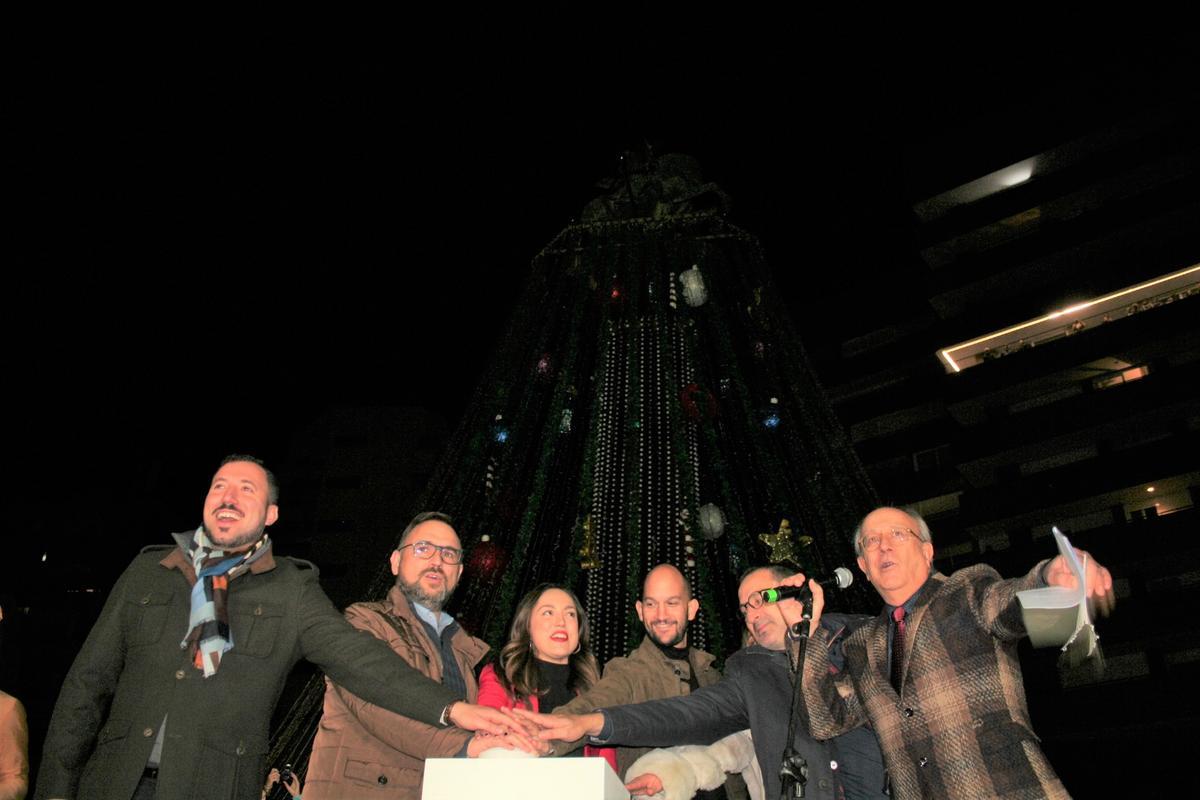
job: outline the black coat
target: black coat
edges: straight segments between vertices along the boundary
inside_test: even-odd
[[[708,745],[725,736],[750,727],[768,799],[780,796],[779,770],[785,747],[792,696],[787,653],[754,645],[738,651],[728,659],[723,680],[685,696],[604,709],[612,730],[608,742],[627,745],[666,746],[685,744]],[[808,763],[807,798],[838,798],[837,785],[842,784],[847,799],[881,797],[884,779],[882,758],[873,732],[866,728],[858,728],[827,742],[818,742],[807,735],[807,719],[799,718],[796,725],[795,748]],[[823,616],[821,624],[838,638],[850,627],[856,627],[868,618],[831,614]],[[831,763],[838,764],[836,775]]]

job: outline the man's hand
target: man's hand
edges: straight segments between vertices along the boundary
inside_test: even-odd
[[[660,778],[656,775],[652,773],[645,773],[625,784],[625,788],[634,796],[652,796],[664,791],[664,787]]]
[[[536,726],[526,725],[519,719],[493,708],[462,702],[457,702],[452,705],[448,716],[451,722],[460,728],[473,731],[483,731],[498,736],[508,732],[532,736],[537,730]]]
[[[811,609],[811,621],[809,627],[810,636],[817,630],[821,612],[823,608],[823,589],[817,582],[808,584],[812,594]],[[803,615],[803,607],[801,601],[788,599],[778,603],[779,608],[789,628],[802,621]],[[801,587],[806,584],[807,578],[803,573],[796,573],[779,582],[779,586],[792,586]]]
[[[1087,597],[1101,616],[1106,616],[1114,609],[1116,600],[1110,571],[1096,561],[1085,551],[1075,549],[1076,553],[1085,570],[1085,581],[1087,585]],[[1046,582],[1050,585],[1073,589],[1078,588],[1078,583],[1064,556],[1060,554],[1050,561],[1044,572]]]
[[[662,792],[662,781],[660,777],[652,772],[644,772],[625,785],[625,790],[637,798],[642,798]]]
[[[538,714],[523,709],[515,708],[510,711],[538,728],[537,737],[545,742],[554,740],[572,742],[585,737],[599,735],[603,727],[605,717],[599,712],[579,715],[561,714]]]

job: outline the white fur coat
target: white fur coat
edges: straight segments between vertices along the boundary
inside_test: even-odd
[[[724,784],[726,773],[737,772],[742,774],[752,800],[765,800],[762,776],[756,759],[750,731],[744,730],[721,739],[710,746],[687,745],[653,750],[639,758],[627,771],[625,778],[627,782],[647,773],[655,774],[663,783],[664,791],[650,797],[656,800],[688,800],[700,789],[714,789]]]

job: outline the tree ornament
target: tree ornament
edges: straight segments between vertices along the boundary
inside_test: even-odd
[[[678,277],[683,287],[683,293],[685,301],[690,307],[698,307],[704,304],[708,298],[707,291],[703,277],[699,270],[697,265],[693,265],[691,269],[683,271]]]
[[[502,571],[508,562],[508,553],[493,542],[488,534],[483,534],[478,542],[471,550],[469,562],[469,573],[474,576],[483,576],[494,575]]]
[[[766,544],[771,550],[769,557],[770,561],[777,563],[787,562],[799,565],[798,554],[799,549],[812,543],[811,537],[801,537],[804,541],[800,543],[793,541],[790,523],[785,517],[781,522],[776,533],[772,534],[764,533],[759,535],[759,539]]]
[[[695,383],[688,383],[680,393],[681,406],[687,417],[696,423],[702,419],[711,420],[716,417],[717,409],[716,400],[712,393]]]
[[[715,540],[723,534],[725,525],[725,518],[720,508],[714,504],[708,503],[699,508],[699,522],[702,533],[707,540]]]
[[[578,554],[580,558],[580,567],[585,570],[595,570],[604,566],[596,554],[592,518],[589,513],[582,522],[583,536],[583,543]]]
[[[503,422],[503,415],[497,413],[492,428],[492,437],[495,442],[499,444],[504,444],[508,441],[509,435],[509,431]]]
[[[780,425],[781,419],[778,409],[778,397],[771,397],[769,404],[763,413],[762,422],[763,427],[772,430],[776,428]]]

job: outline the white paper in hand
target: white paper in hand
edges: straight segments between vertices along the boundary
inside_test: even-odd
[[[1074,666],[1096,654],[1098,641],[1087,604],[1086,569],[1067,538],[1055,527],[1053,531],[1057,546],[1077,580],[1077,588],[1053,586],[1019,592],[1017,596],[1022,609],[1023,619],[1032,644],[1036,647],[1061,646],[1069,666]]]

